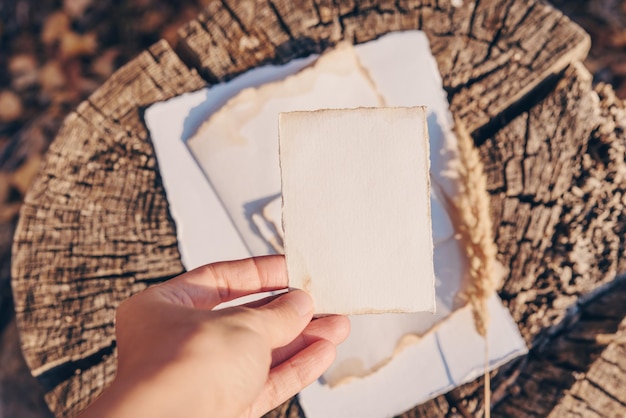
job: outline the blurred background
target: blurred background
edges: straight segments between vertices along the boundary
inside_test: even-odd
[[[0,0],[0,417],[50,417],[37,384],[31,377],[20,353],[10,288],[10,253],[13,234],[22,200],[39,167],[42,157],[67,114],[101,85],[118,68],[157,40],[164,39],[175,45],[177,29],[195,16],[209,0],[128,0],[124,1],[98,0]],[[594,80],[612,84],[620,98],[626,99],[626,0],[553,0],[553,4],[582,26],[592,36],[592,50],[585,63],[594,76]]]

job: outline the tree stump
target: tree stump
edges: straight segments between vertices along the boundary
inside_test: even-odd
[[[421,29],[428,34],[453,111],[472,132],[486,167],[500,261],[510,270],[500,293],[531,349],[529,355],[493,372],[493,416],[562,416],[574,413],[589,416],[621,415],[626,411],[624,351],[626,282],[614,278],[626,270],[624,252],[626,188],[626,109],[607,86],[592,88],[591,77],[579,63],[589,50],[589,36],[560,13],[542,2],[531,0],[482,1],[376,0],[361,1],[299,0],[226,0],[210,2],[205,11],[179,31],[180,43],[173,49],[162,40],[114,74],[96,93],[69,115],[50,149],[38,177],[27,195],[15,238],[12,281],[23,352],[31,370],[46,389],[48,406],[58,417],[78,414],[111,380],[115,374],[113,318],[116,305],[132,294],[182,272],[174,225],[171,219],[149,135],[142,121],[142,109],[151,104],[231,78],[257,65],[279,63],[322,51],[345,38],[359,44],[391,31]],[[481,378],[405,413],[404,417],[445,416],[452,412],[471,417],[484,411]],[[304,416],[295,398],[268,414],[273,417]]]

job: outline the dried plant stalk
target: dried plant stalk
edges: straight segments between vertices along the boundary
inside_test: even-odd
[[[495,291],[497,287],[496,260],[497,248],[494,241],[492,223],[489,207],[491,202],[486,188],[487,182],[480,156],[472,138],[460,120],[455,120],[455,126],[459,155],[457,170],[459,189],[459,193],[452,203],[459,220],[457,227],[469,261],[469,282],[464,292],[463,296],[471,306],[475,327],[478,334],[485,338],[485,417],[490,417],[490,389],[489,362],[487,343],[487,331],[489,320],[489,314],[487,306],[488,299]]]
[[[459,188],[459,193],[452,203],[459,219],[457,229],[469,260],[469,275],[470,279],[463,296],[471,306],[476,329],[481,336],[486,337],[489,315],[487,308],[487,301],[497,288],[496,260],[497,248],[494,242],[492,231],[492,223],[489,206],[490,200],[486,187],[487,183],[480,157],[473,140],[461,122],[457,120],[455,124],[459,155],[457,171]]]

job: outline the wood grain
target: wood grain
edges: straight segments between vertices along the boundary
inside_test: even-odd
[[[471,132],[483,126],[526,95],[543,80],[565,68],[569,63],[585,57],[590,47],[588,35],[559,12],[544,3],[530,0],[484,1],[463,1],[461,7],[454,7],[450,1],[407,0],[354,1],[302,0],[288,2],[273,0],[211,1],[204,13],[179,31],[180,41],[178,50],[187,61],[199,69],[201,75],[211,82],[227,80],[255,66],[283,63],[297,57],[318,53],[344,39],[359,43],[366,42],[392,31],[422,29],[428,36],[440,69],[453,112],[460,117]]]
[[[626,226],[623,203],[626,145],[626,109],[607,85],[592,89],[590,75],[580,64],[568,69],[557,87],[530,110],[520,114],[479,147],[486,167],[500,261],[510,269],[500,294],[508,306],[531,350],[529,355],[492,373],[495,407],[491,415],[507,417],[569,416],[567,411],[581,411],[582,416],[622,416],[625,406],[605,401],[601,405],[588,403],[599,399],[590,395],[588,385],[578,389],[580,379],[587,379],[594,367],[603,368],[591,376],[609,376],[603,386],[624,376],[613,364],[594,362],[611,341],[621,341],[618,326],[626,315],[626,291],[624,279],[615,282],[616,274],[625,272],[624,241]],[[454,409],[470,416],[483,414],[481,378],[423,406],[428,411],[424,416],[445,416],[436,412],[439,404],[445,401]],[[586,390],[587,398],[571,400],[573,390]]]
[[[617,334],[609,345],[593,363],[584,377],[578,376],[572,388],[568,390],[565,396],[551,413],[549,417],[564,417],[576,415],[592,417],[598,416],[615,417],[621,417],[626,409],[626,393],[624,389],[626,385],[626,321],[622,321]],[[624,299],[622,294],[622,304]]]
[[[474,132],[487,172],[500,261],[511,269],[501,293],[532,350],[529,356],[494,373],[495,416],[560,416],[576,411],[585,416],[612,416],[624,410],[622,394],[613,391],[623,381],[619,356],[623,349],[623,293],[614,288],[582,304],[576,301],[624,272],[626,123],[624,106],[605,85],[592,91],[590,76],[578,64],[568,65],[586,54],[589,44],[586,34],[550,6],[533,0],[465,1],[457,9],[448,1],[409,0],[341,1],[222,0],[209,2],[206,11],[180,30],[179,57],[162,41],[114,74],[104,86],[67,118],[24,204],[13,250],[13,289],[24,354],[30,369],[48,391],[47,403],[57,416],[73,416],[91,401],[115,375],[112,315],[117,304],[134,292],[182,272],[173,221],[169,216],[155,156],[140,113],[144,107],[213,82],[225,80],[264,63],[280,63],[326,49],[344,38],[363,43],[390,31],[421,28],[428,34],[455,114]],[[484,409],[481,378],[405,413],[403,417],[474,416]],[[295,398],[270,413],[270,417],[303,416]],[[573,306],[585,313],[570,314]]]
[[[178,59],[164,41],[153,46],[119,71],[67,118],[48,154],[38,177],[26,198],[14,243],[13,286],[17,318],[21,331],[22,348],[29,368],[49,392],[46,398],[53,412],[61,417],[75,415],[114,377],[114,358],[115,346],[112,322],[115,308],[120,301],[156,281],[164,280],[183,271],[173,223],[170,219],[153,149],[141,119],[141,109],[151,104],[203,86],[204,81]]]
[[[626,398],[624,390],[626,379],[623,356],[626,349],[626,303],[626,279],[622,277],[603,288],[596,297],[576,303],[562,322],[551,328],[551,336],[533,349],[525,363],[518,367],[519,376],[509,389],[509,395],[495,410],[495,416],[508,416],[533,417],[537,416],[564,417],[579,414],[586,417],[597,416],[622,416],[626,407]]]

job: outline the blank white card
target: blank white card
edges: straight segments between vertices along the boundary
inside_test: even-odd
[[[290,286],[308,291],[314,299],[316,313],[357,314],[373,313],[435,311],[435,302],[432,233],[430,211],[429,150],[425,107],[405,108],[369,108],[282,113],[279,117],[280,157],[282,187],[284,240]]]

